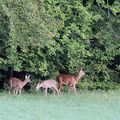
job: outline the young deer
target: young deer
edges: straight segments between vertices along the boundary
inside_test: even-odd
[[[52,89],[53,93],[54,96],[56,91],[57,92],[59,96],[59,93],[57,87],[57,82],[55,80],[51,79],[48,80],[44,80],[44,81],[40,83],[40,81],[36,86],[36,91],[40,89],[40,88],[44,88],[45,89],[45,93],[46,97],[47,95],[48,88]]]
[[[58,76],[57,77],[58,82],[59,84],[58,88],[60,95],[61,93],[62,86],[63,84],[68,86],[69,90],[69,92],[70,94],[72,87],[75,93],[76,94],[77,94],[76,89],[76,85],[80,79],[81,77],[85,75],[85,73],[81,68],[77,76],[71,75],[61,74]]]
[[[10,88],[9,91],[10,94],[13,90],[13,93],[17,95],[18,93],[21,94],[21,91],[23,88],[27,83],[31,83],[31,80],[29,79],[30,77],[30,75],[26,76],[28,75],[25,75],[25,80],[23,81],[19,79],[15,78],[14,77],[10,78],[9,83]]]

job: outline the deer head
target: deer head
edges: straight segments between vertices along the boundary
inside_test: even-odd
[[[83,75],[84,77],[85,73],[82,69],[82,67],[79,71],[79,73],[82,77]]]
[[[31,75],[25,75],[25,81],[29,83],[31,83],[30,76]]]
[[[78,76],[77,74],[76,80],[80,80],[79,79],[86,74],[85,73],[82,69],[83,68],[79,69]]]
[[[36,91],[38,91],[42,86],[43,88],[42,82],[40,79],[36,86]]]

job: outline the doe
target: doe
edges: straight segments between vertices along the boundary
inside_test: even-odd
[[[57,76],[57,80],[59,84],[58,88],[60,95],[61,93],[62,86],[63,84],[67,86],[68,86],[69,90],[69,92],[70,94],[72,87],[75,93],[76,94],[77,94],[76,89],[76,85],[80,79],[81,77],[85,75],[85,73],[81,68],[78,73],[78,75],[74,76],[75,75],[71,75],[61,74]]]
[[[57,87],[57,81],[56,81],[52,79],[47,79],[49,80],[44,80],[43,82],[39,82],[36,86],[36,91],[40,89],[40,88],[44,88],[45,89],[45,93],[46,97],[47,95],[48,88],[52,89],[53,93],[54,96],[56,91],[57,92],[59,96],[59,93]]]

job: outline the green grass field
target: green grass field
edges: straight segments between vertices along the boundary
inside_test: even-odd
[[[1,92],[0,95],[0,120],[119,120],[120,118],[120,92],[111,91],[109,92],[93,92],[83,91],[78,93],[78,95],[70,94],[72,95],[65,94],[61,96],[53,96],[51,95],[45,96],[39,92],[40,93],[30,94],[22,93],[22,95],[16,96],[11,96],[6,93],[6,94]]]

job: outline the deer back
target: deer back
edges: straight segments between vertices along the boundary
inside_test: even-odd
[[[12,77],[9,81],[10,87],[19,87],[22,81],[18,79],[13,77],[13,79]]]
[[[71,75],[59,74],[61,75],[57,76],[57,79],[59,83],[61,82],[67,84],[71,83],[69,82],[74,82],[75,80],[75,76]]]
[[[56,81],[51,79],[52,80],[44,80],[44,81],[40,83],[40,82],[37,84],[36,89],[37,90],[42,87],[43,88],[51,88],[55,86],[57,86],[57,82]]]
[[[80,69],[77,76],[72,75],[60,74],[61,75],[57,76],[57,79],[59,83],[70,84],[76,84],[77,82],[85,73],[82,69]]]

